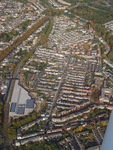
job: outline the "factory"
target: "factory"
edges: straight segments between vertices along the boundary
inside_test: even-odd
[[[14,88],[12,94],[10,105],[9,113],[9,117],[18,117],[26,115],[32,112],[33,110],[36,106],[34,99],[31,99],[31,98],[28,93],[28,91],[24,89],[24,88],[19,85],[19,80],[15,80],[15,83]]]

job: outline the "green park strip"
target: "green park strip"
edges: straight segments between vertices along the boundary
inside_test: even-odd
[[[51,17],[48,30],[46,32],[41,38],[39,42],[38,40],[37,46],[42,45],[46,42],[51,31],[53,26],[53,17]]]
[[[47,18],[49,17],[45,16],[44,17],[38,20],[38,22],[37,22],[33,25],[32,26],[32,27],[28,29],[24,32],[22,36],[20,36],[13,41],[11,45],[10,45],[2,51],[0,53],[0,62],[6,57],[15,49],[16,49],[17,45],[18,46],[24,41],[33,33],[46,21],[49,19]]]
[[[37,46],[42,45],[46,42],[50,33],[53,26],[53,17],[51,17],[50,22],[48,27],[49,27],[45,34],[43,35],[39,41],[38,40]],[[25,57],[25,58],[21,65],[23,67],[28,59],[33,55],[34,51],[35,50],[31,50]]]

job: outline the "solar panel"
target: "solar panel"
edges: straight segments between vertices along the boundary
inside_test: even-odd
[[[26,108],[33,108],[34,106],[34,100],[32,99],[28,99],[26,102]]]
[[[18,107],[18,111],[17,114],[24,114],[25,107]]]
[[[11,103],[10,113],[11,112],[15,112],[16,104],[17,103]]]

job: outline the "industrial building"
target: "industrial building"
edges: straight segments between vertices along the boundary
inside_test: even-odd
[[[19,80],[15,80],[15,83],[11,99],[9,113],[9,117],[18,117],[26,115],[32,112],[36,105],[34,99],[31,99],[31,98],[28,93],[28,91],[24,89],[24,88],[19,85]]]

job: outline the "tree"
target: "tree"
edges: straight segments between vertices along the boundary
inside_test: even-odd
[[[89,130],[93,129],[93,126],[89,124],[88,124],[86,128]]]
[[[86,50],[90,47],[89,46],[86,42],[84,45],[84,49]]]
[[[31,116],[32,120],[35,120],[37,118],[35,114],[33,113]]]
[[[109,124],[105,121],[101,121],[102,126],[107,126]]]
[[[73,90],[75,93],[77,90],[77,88],[75,86]]]
[[[104,58],[107,58],[106,54],[102,54],[103,59]]]
[[[8,56],[10,52],[11,52],[19,45],[24,41],[34,32],[46,21],[48,20],[48,16],[44,16],[43,18],[39,19],[40,20],[33,25],[32,26],[32,27],[26,30],[21,37],[16,38],[12,43],[12,45],[10,45],[1,52],[0,50],[0,62],[7,56]],[[48,29],[50,29],[49,32],[49,34],[52,28],[52,25],[51,27],[50,25],[51,28]],[[4,38],[7,39],[7,38],[6,34]],[[47,40],[46,38],[45,42]]]
[[[80,125],[78,128],[78,132],[79,130],[81,132],[83,129],[82,125],[81,127]]]
[[[94,23],[96,23],[96,19],[94,19]]]
[[[93,133],[89,133],[89,137],[91,138],[94,137]]]
[[[73,130],[73,133],[77,132],[81,132],[83,129],[82,125],[81,127],[80,125],[79,127]]]

